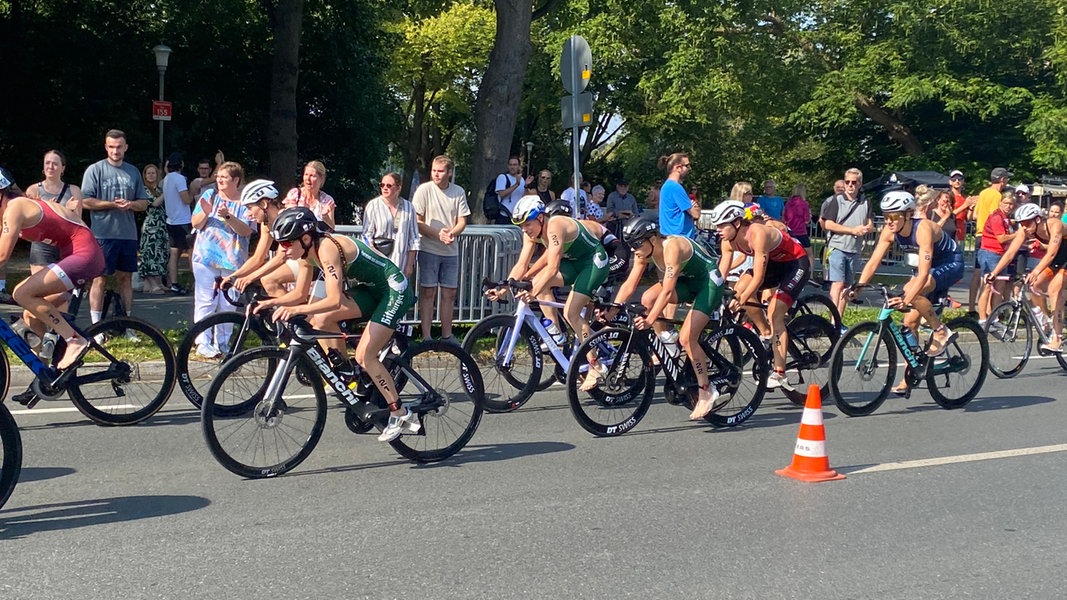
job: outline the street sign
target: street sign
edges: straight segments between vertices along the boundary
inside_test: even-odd
[[[576,101],[574,96],[564,96],[561,100],[561,111],[563,128],[567,129],[590,126],[592,122],[592,114],[593,98],[591,92],[583,92],[577,95]]]
[[[568,93],[577,94],[585,89],[591,77],[592,62],[591,51],[587,41],[580,36],[575,35],[570,37],[564,45],[560,61],[560,69],[563,86]]]
[[[168,101],[155,101],[154,99],[152,106],[152,116],[153,120],[162,121],[171,121],[172,117],[172,103]]]

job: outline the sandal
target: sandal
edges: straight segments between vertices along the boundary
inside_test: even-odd
[[[931,358],[939,356],[945,352],[949,346],[958,338],[958,334],[949,330],[943,323],[940,328],[934,332],[945,330],[949,332],[948,336],[942,343],[932,336],[931,335],[930,343],[926,353]]]

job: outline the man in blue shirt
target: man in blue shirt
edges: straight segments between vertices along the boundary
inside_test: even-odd
[[[694,239],[696,235],[695,221],[700,218],[700,206],[693,202],[684,188],[681,184],[682,179],[691,171],[691,164],[688,155],[684,153],[675,153],[669,156],[660,157],[658,166],[666,171],[667,179],[662,186],[660,192],[659,217],[660,228],[662,235],[679,235]]]
[[[782,197],[776,195],[776,183],[773,179],[769,179],[764,182],[764,193],[756,198],[756,201],[767,216],[772,219],[781,221],[783,217],[785,201]]]

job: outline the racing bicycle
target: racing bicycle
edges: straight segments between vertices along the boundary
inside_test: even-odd
[[[990,348],[990,369],[997,378],[1012,378],[1019,374],[1030,359],[1036,341],[1038,345],[1037,351],[1040,356],[1054,356],[1061,367],[1067,371],[1067,357],[1060,353],[1043,349],[1039,346],[1051,342],[1051,330],[1039,323],[1031,302],[1029,286],[1024,283],[1022,277],[1017,277],[1014,282],[1015,291],[1010,298],[997,305],[990,313],[985,326],[985,330]]]

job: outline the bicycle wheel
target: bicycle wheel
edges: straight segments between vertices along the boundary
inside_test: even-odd
[[[304,356],[299,354],[284,374],[277,371],[287,358],[290,351],[275,347],[264,347],[243,351],[224,364],[210,386],[201,409],[202,431],[211,453],[224,468],[240,476],[250,478],[266,478],[286,473],[304,461],[318,443],[325,425],[326,413],[326,395],[318,373]],[[280,398],[272,411],[264,395],[275,374],[285,379],[280,391]]]
[[[951,344],[941,356],[931,359],[927,366],[926,381],[931,395],[937,404],[946,409],[961,408],[977,395],[983,385],[986,373],[990,366],[990,350],[985,334],[975,320],[963,317],[952,320],[945,324],[957,335],[956,341]]]
[[[475,361],[464,350],[440,341],[424,342],[411,349],[400,358],[402,376],[395,378],[401,403],[419,415],[420,431],[415,434],[400,436],[389,443],[403,457],[422,463],[436,462],[449,458],[465,446],[478,428],[484,410],[480,398],[485,396],[482,379]]]
[[[714,412],[705,416],[705,420],[717,427],[735,427],[743,423],[755,413],[765,394],[770,364],[758,335],[744,327],[731,324],[701,338],[701,347],[709,358],[707,371],[710,379],[725,377],[729,383],[719,387],[720,394],[730,394],[729,402]]]
[[[18,481],[22,463],[22,446],[20,433],[17,424],[5,404],[0,404],[0,509],[4,505],[11,495]]]
[[[566,383],[569,404],[576,419],[583,429],[597,436],[614,436],[623,434],[638,424],[650,406],[654,389],[655,373],[646,347],[630,340],[635,332],[620,328],[605,328],[593,334],[580,345],[568,370]],[[590,391],[583,391],[579,389],[590,368],[587,356],[595,350],[600,367],[605,368],[599,385]]]
[[[491,413],[510,412],[522,406],[532,396],[544,370],[544,359],[539,339],[530,327],[523,325],[511,359],[506,364],[503,356],[507,341],[513,329],[515,318],[510,315],[495,315],[486,318],[476,324],[464,338],[463,349],[473,360],[479,371],[485,387],[484,408]]]
[[[842,317],[836,306],[828,295],[822,292],[810,292],[805,294],[794,303],[792,315],[797,316],[811,314],[819,316],[827,320],[835,329],[835,331],[840,332],[843,322]]]
[[[1019,374],[1027,363],[1032,351],[1035,334],[1032,319],[1027,315],[1028,309],[1009,300],[1000,304],[991,311],[985,326],[985,332],[990,351],[989,369],[999,378],[1011,378]]]
[[[852,327],[838,342],[833,351],[830,362],[829,391],[840,410],[848,416],[863,416],[873,412],[886,400],[895,379],[897,368],[896,347],[886,331],[879,334],[880,324],[876,322],[865,322]]]
[[[199,408],[212,380],[218,372],[220,365],[237,353],[251,348],[274,345],[274,338],[267,339],[251,326],[241,339],[235,339],[246,319],[243,313],[232,311],[211,314],[192,325],[180,343],[176,352],[177,384],[183,394],[195,407]],[[214,357],[206,357],[198,353],[196,339],[206,332],[213,341],[224,335],[228,336],[228,341],[219,348],[220,354]]]
[[[827,383],[830,378],[830,356],[834,350],[834,345],[841,336],[839,329],[835,329],[831,322],[818,315],[802,315],[786,323],[786,329],[789,333],[785,370],[786,377],[792,387],[792,391],[782,388],[785,397],[798,406],[803,406],[808,398],[808,386],[812,384],[819,386],[819,391],[825,399],[828,388]]]
[[[175,358],[172,348],[162,332],[152,324],[135,317],[113,317],[94,324],[85,330],[85,336],[95,339],[70,381],[69,390],[73,404],[89,419],[101,425],[128,425],[141,422],[159,411],[167,401],[174,387],[175,377]]]
[[[10,376],[10,364],[6,354],[6,352],[0,351],[0,403],[6,400],[9,390],[11,377]]]

